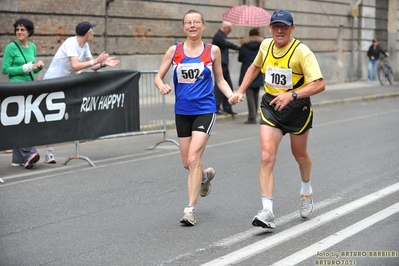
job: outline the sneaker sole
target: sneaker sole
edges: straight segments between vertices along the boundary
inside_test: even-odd
[[[215,171],[213,169],[213,175],[210,177],[209,178],[206,183],[208,183],[208,187],[209,186],[207,191],[205,194],[201,194],[202,192],[202,188],[201,191],[200,196],[203,197],[205,197],[209,195],[211,191],[211,186],[210,182],[211,182],[215,175]]]
[[[210,183],[206,194],[200,194],[201,197],[205,197],[209,195],[211,191],[212,187]],[[201,191],[202,193],[202,190]]]
[[[312,214],[314,210],[314,207],[313,207],[310,213],[306,216],[302,215],[302,213],[300,213],[300,216],[304,219],[305,219],[309,218]]]
[[[273,222],[266,222],[266,223],[256,218],[254,218],[253,222],[252,220],[252,225],[255,226],[261,227],[264,228],[275,229],[275,223]]]
[[[26,169],[31,169],[34,165],[35,167],[36,163],[40,160],[40,158],[39,154],[37,154],[32,158],[30,158],[25,166]]]
[[[188,226],[193,226],[197,223],[194,221],[189,221],[188,219],[182,218],[184,219],[180,220],[180,224],[181,223]]]

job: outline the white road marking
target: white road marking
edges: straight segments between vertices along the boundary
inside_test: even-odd
[[[158,266],[167,265],[173,265],[174,262],[192,256],[198,252],[217,247],[227,247],[240,242],[248,239],[258,234],[259,234],[259,228],[253,228],[221,240],[215,243],[209,245],[205,248],[201,248],[185,253],[173,258],[158,264]],[[293,220],[298,219],[299,215],[298,211],[286,215],[279,218],[275,221],[277,226],[280,226]],[[340,197],[335,198],[331,198],[317,203],[315,207],[319,210],[337,202],[343,199]]]
[[[395,192],[399,191],[399,183],[397,183],[388,187],[340,207],[322,215],[314,218],[302,224],[293,227],[285,231],[264,239],[221,257],[204,264],[202,266],[223,266],[233,264],[251,257],[266,250],[296,237],[302,234],[310,231],[320,226],[356,210],[380,199]]]
[[[210,246],[215,247],[225,247],[230,246],[237,243],[250,238],[258,234],[259,234],[259,228],[253,228],[243,232],[224,239],[215,243]],[[299,211],[296,211],[281,217],[275,220],[275,222],[276,226],[280,226],[289,222],[293,220],[298,219],[299,215]],[[315,204],[315,210],[319,210],[337,202],[338,202],[343,199],[341,197],[337,197],[335,198],[330,198]]]
[[[399,212],[399,202],[385,209],[350,226],[304,249],[273,264],[272,266],[279,266],[294,265],[307,259],[317,254],[317,252],[325,250],[330,247],[340,242],[361,231],[386,218],[398,212]]]

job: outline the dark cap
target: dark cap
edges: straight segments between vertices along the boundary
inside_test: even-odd
[[[294,23],[293,17],[289,11],[280,9],[281,10],[276,10],[272,15],[270,20],[270,24],[272,24],[278,22],[285,23],[283,24],[289,25],[293,25]]]
[[[89,21],[84,21],[80,23],[76,26],[76,34],[79,36],[84,36],[89,30],[97,25],[98,24],[87,22]]]
[[[371,41],[375,43],[379,41],[377,39],[373,39],[373,40]]]

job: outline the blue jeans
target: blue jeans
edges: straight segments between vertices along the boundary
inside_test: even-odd
[[[372,81],[376,81],[378,65],[379,65],[379,60],[369,60],[368,65],[368,80]]]

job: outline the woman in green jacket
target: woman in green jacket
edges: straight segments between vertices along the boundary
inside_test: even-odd
[[[3,74],[8,75],[10,82],[25,82],[34,80],[34,74],[38,73],[43,68],[44,64],[41,60],[36,62],[36,48],[35,44],[29,41],[29,37],[33,35],[34,31],[34,26],[31,20],[25,19],[19,19],[14,24],[14,32],[16,36],[16,40],[8,44],[4,50],[2,68]],[[12,166],[23,166],[27,169],[32,168],[39,161],[40,157],[35,147],[27,147],[23,148],[13,148]]]

